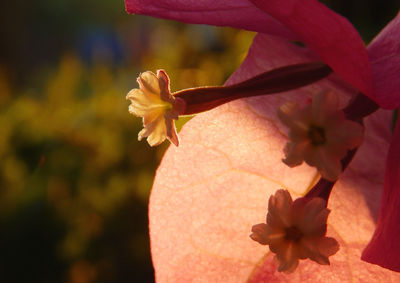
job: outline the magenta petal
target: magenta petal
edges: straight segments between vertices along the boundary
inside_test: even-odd
[[[301,39],[307,45],[344,80],[352,85],[365,94],[372,98],[372,77],[366,49],[362,40],[358,33],[348,20],[334,12],[322,4],[315,0],[270,0],[266,1],[262,0],[252,0],[258,7],[281,22],[297,34]]]
[[[126,9],[128,13],[135,14],[143,14],[161,18],[177,20],[188,23],[213,25],[218,26],[228,26],[236,28],[266,33],[283,37],[294,39],[296,38],[295,34],[275,19],[260,10],[248,1],[242,0],[231,1],[231,0],[218,1],[212,0],[155,0],[125,0]]]
[[[395,271],[400,271],[400,185],[400,168],[399,164],[400,160],[400,125],[398,122],[389,151],[386,165],[386,169],[384,187],[381,203],[377,227],[371,241],[364,251],[362,257],[363,260],[370,262]]]
[[[374,89],[376,98],[375,99],[379,104],[382,107],[390,109],[398,108],[400,105],[400,82],[399,78],[400,70],[400,12],[375,38],[368,47],[368,51],[370,58],[371,66],[374,79]]]

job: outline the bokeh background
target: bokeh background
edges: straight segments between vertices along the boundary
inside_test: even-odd
[[[242,61],[254,35],[249,32],[230,29],[191,25],[126,14],[123,0],[42,0],[28,1],[14,0],[0,3],[0,263],[0,282],[59,282],[78,283],[101,282],[154,282],[150,253],[147,222],[147,205],[154,174],[168,143],[151,149],[146,142],[137,142],[137,134],[141,127],[141,120],[130,115],[125,95],[131,89],[137,87],[136,78],[140,71],[164,68],[170,76],[173,90],[202,85],[218,85],[223,83]],[[372,1],[360,0],[333,0],[324,2],[350,19],[360,31],[367,43],[400,9],[399,0]],[[181,119],[177,124],[180,128],[188,119]]]

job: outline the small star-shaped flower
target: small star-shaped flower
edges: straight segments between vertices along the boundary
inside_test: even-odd
[[[330,263],[328,257],[336,253],[339,249],[339,244],[334,238],[326,237],[327,219],[330,210],[326,208],[326,202],[321,198],[315,198],[311,199],[301,198],[297,199],[293,202],[289,192],[285,190],[278,190],[275,194],[270,197],[269,202],[266,223],[261,223],[253,226],[252,231],[251,238],[263,245],[269,245],[270,250],[276,254],[274,258],[280,272],[291,273],[297,268],[300,259],[304,259],[308,258],[320,264],[325,265]]]
[[[332,181],[336,180],[342,171],[341,159],[346,155],[347,151],[361,145],[363,138],[363,127],[354,121],[346,120],[344,113],[338,109],[338,97],[331,92],[317,94],[313,99],[312,103],[300,109],[295,103],[288,103],[282,106],[278,111],[278,117],[285,125],[289,127],[289,141],[284,149],[286,157],[283,162],[289,166],[294,167],[300,165],[304,161],[309,165],[317,168],[323,178]]]

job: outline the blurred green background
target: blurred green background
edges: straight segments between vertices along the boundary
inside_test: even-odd
[[[78,283],[101,282],[154,282],[149,247],[147,217],[147,204],[154,174],[168,143],[156,148],[150,148],[146,142],[137,142],[137,134],[141,127],[141,119],[130,116],[125,96],[130,89],[137,87],[136,78],[140,71],[164,68],[170,76],[173,90],[202,85],[220,85],[239,66],[255,34],[249,32],[203,26],[185,25],[175,22],[125,14],[124,1],[100,0],[46,0],[26,1],[17,0],[0,4],[0,245],[0,282],[61,282]],[[367,41],[395,15],[399,8],[398,0],[376,1],[323,1],[352,20]],[[186,119],[178,122],[181,127]]]

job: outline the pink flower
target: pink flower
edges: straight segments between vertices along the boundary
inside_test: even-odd
[[[196,280],[211,282],[270,282],[295,280],[315,282],[362,281],[384,282],[400,280],[398,274],[360,260],[361,253],[376,231],[363,256],[364,260],[400,272],[400,208],[400,127],[398,122],[393,134],[391,128],[392,111],[380,110],[364,119],[365,131],[364,142],[347,169],[336,183],[329,201],[330,214],[327,235],[336,238],[342,247],[332,258],[330,267],[321,266],[309,261],[301,262],[296,272],[288,276],[277,273],[270,254],[266,254],[265,249],[247,237],[250,226],[263,221],[267,210],[266,201],[271,194],[283,187],[288,189],[292,196],[301,196],[315,181],[315,170],[305,165],[291,169],[281,162],[283,145],[287,142],[286,129],[276,120],[276,110],[289,99],[304,105],[310,94],[329,89],[339,93],[341,106],[346,105],[357,89],[371,98],[383,108],[393,109],[400,107],[398,74],[400,70],[400,14],[374,40],[366,50],[358,34],[348,21],[314,0],[223,1],[126,0],[127,12],[141,13],[193,23],[202,23],[248,29],[260,32],[256,37],[243,64],[226,83],[231,84],[239,82],[271,69],[291,64],[322,60],[336,72],[328,78],[310,86],[278,95],[241,99],[197,116],[188,123],[181,132],[181,148],[169,148],[157,172],[150,202],[150,227],[152,254],[157,279],[162,282],[184,282]],[[302,41],[307,47],[292,44],[293,39]],[[381,204],[376,201],[380,198],[384,187]]]

